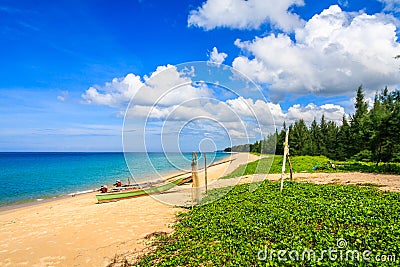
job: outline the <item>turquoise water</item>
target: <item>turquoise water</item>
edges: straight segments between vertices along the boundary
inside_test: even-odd
[[[133,177],[135,182],[140,182],[158,179],[160,174],[166,174],[178,171],[191,171],[191,153],[167,153],[127,153],[125,158],[123,153],[40,153],[5,153],[0,153],[0,206],[21,202],[30,201],[98,188],[102,185],[114,183],[116,179],[121,179],[123,183],[128,183],[128,176]],[[225,153],[207,153],[207,166],[230,155]],[[199,157],[199,167],[203,166],[203,158]]]

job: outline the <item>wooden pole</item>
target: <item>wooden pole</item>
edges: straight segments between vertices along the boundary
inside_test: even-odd
[[[286,159],[289,152],[288,143],[289,131],[289,127],[286,132],[285,140],[284,145],[284,149],[283,162],[282,167],[281,180],[280,191],[284,190],[283,189],[284,179],[285,171]]]
[[[195,165],[194,160],[194,152],[192,152],[192,161],[191,165],[192,169],[192,188],[191,192],[192,204],[192,209],[194,205],[194,163]]]
[[[207,163],[206,154],[204,151],[204,161],[205,177],[205,183],[206,195],[208,191],[208,184],[207,169]]]
[[[294,180],[293,179],[293,171],[291,162],[289,154],[288,155],[287,157],[288,159],[290,170],[290,181]]]
[[[197,152],[193,152],[192,155],[192,189],[194,192],[193,200],[195,204],[198,204],[200,201],[200,190],[198,172],[198,154]]]

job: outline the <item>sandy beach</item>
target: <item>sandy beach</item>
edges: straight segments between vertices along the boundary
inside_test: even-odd
[[[387,191],[400,192],[400,175],[382,174],[367,173],[353,172],[349,173],[341,172],[336,173],[293,173],[293,181],[298,182],[308,182],[318,184],[339,184],[346,185],[369,186],[375,186],[383,191]],[[249,176],[243,177],[240,181],[240,183],[248,183],[254,180],[262,180],[266,179],[272,181],[280,181],[281,177],[281,174],[270,174],[266,175],[261,175]],[[288,173],[285,177],[285,181],[289,181],[289,176]]]
[[[176,213],[186,210],[166,204],[180,195],[168,194],[162,194],[165,200],[155,199],[156,195],[148,196],[101,204],[97,204],[95,194],[91,193],[13,209],[0,212],[0,266],[107,266],[117,254],[135,253],[145,248],[145,236],[154,232],[171,232],[169,226],[174,223]],[[246,162],[256,160],[260,157],[245,153],[232,154],[233,161],[208,168],[208,179],[210,186],[220,177],[227,174]],[[199,172],[200,181],[204,181],[204,172]],[[185,185],[187,189],[191,185]]]
[[[140,254],[142,250],[146,249],[146,236],[156,232],[172,232],[170,226],[174,223],[176,213],[188,210],[177,206],[190,206],[191,194],[191,185],[187,184],[172,189],[166,193],[101,204],[96,203],[95,193],[80,195],[13,209],[0,212],[0,266],[106,266],[113,260],[116,255],[125,255]],[[372,184],[379,184],[381,190],[400,191],[400,176],[394,175],[382,175],[363,173],[294,173],[294,181],[327,184],[331,183],[353,185]],[[209,188],[219,187],[266,179],[276,181],[280,179],[280,174],[258,175],[261,177],[246,176],[241,178],[227,179],[217,179],[236,169],[240,165],[260,158],[245,152],[231,155],[231,161],[208,168],[208,174]],[[204,171],[199,171],[200,184],[204,186]]]

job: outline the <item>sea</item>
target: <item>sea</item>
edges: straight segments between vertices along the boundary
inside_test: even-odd
[[[0,152],[0,207],[21,203],[41,201],[74,193],[82,193],[98,188],[102,185],[111,185],[118,179],[124,183],[128,183],[128,176],[131,183],[140,183],[160,179],[162,175],[166,175],[178,172],[191,171],[191,163],[192,153],[148,153],[96,152],[90,153],[80,152]],[[207,152],[206,157],[206,162],[208,166],[227,157],[231,154],[220,152]],[[199,168],[204,167],[204,157],[199,152]]]

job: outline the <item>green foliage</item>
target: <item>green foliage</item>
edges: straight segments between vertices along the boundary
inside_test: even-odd
[[[255,192],[249,192],[247,184],[237,186],[219,200],[197,207],[190,211],[179,215],[179,222],[174,227],[175,231],[171,235],[158,237],[155,242],[156,250],[142,258],[135,266],[360,266],[394,266],[399,264],[400,242],[400,216],[400,193],[384,193],[376,189],[367,187],[328,185],[323,186],[305,183],[286,182],[283,193],[279,192],[279,184],[265,181]],[[362,253],[366,250],[371,250],[370,261],[346,261],[344,257],[335,261],[330,260],[326,253],[321,261],[305,260],[293,261],[286,255],[287,261],[278,260],[276,250],[297,250],[300,254],[305,250],[313,250],[320,257],[322,250],[336,250],[356,250]],[[375,262],[375,255],[396,255],[396,262]],[[212,190],[204,201],[212,199],[226,189]],[[342,249],[337,247],[337,242],[344,238],[348,244]],[[269,257],[271,250],[275,250],[274,257]],[[264,251],[268,253],[263,261]],[[261,255],[261,260],[257,257]]]
[[[377,166],[376,164],[371,162],[355,161],[351,161],[347,162],[337,162],[337,171],[356,172],[378,173],[385,174],[395,174],[400,175],[400,163],[386,163],[380,162]]]
[[[350,116],[350,124],[347,120],[344,114],[341,127],[338,127],[335,122],[326,120],[324,115],[322,116],[319,125],[315,118],[308,128],[303,118],[294,122],[289,128],[289,143],[291,155],[296,156],[306,155],[317,156],[321,155],[336,160],[343,160],[350,159],[370,161],[374,161],[378,165],[380,161],[387,162],[400,162],[400,90],[389,92],[387,88],[376,94],[373,107],[369,110],[363,91],[362,86],[360,86],[357,91],[355,106],[355,113]],[[248,149],[245,151],[273,154],[283,155],[283,143],[285,138],[286,128],[285,122],[281,130],[269,135],[263,141],[257,141],[253,144],[232,147],[232,151],[244,151],[243,147]]]
[[[295,122],[289,129],[290,142],[291,154],[294,155],[302,155],[307,154],[308,150],[308,145],[310,137],[309,134],[308,129],[303,119],[299,119],[301,120]]]
[[[345,160],[345,159],[350,157],[351,153],[350,155],[352,145],[350,135],[351,137],[351,130],[345,115],[344,115],[342,119],[342,124],[339,128],[339,130],[337,136],[337,138],[336,159],[341,160]]]
[[[311,124],[310,130],[309,131],[310,141],[309,146],[308,155],[314,156],[316,155],[320,155],[321,147],[322,143],[321,134],[320,128],[315,118]]]
[[[232,146],[229,152],[255,152],[250,150],[250,144],[246,144],[242,145]],[[226,150],[229,148],[224,149]]]
[[[282,166],[282,156],[274,155],[276,156],[271,156],[252,162],[250,162],[244,165],[239,166],[237,169],[230,174],[222,178],[228,178],[237,177],[254,174],[265,173],[279,173],[279,161],[280,161]]]
[[[372,157],[372,152],[369,150],[363,150],[361,151],[352,157],[351,159],[357,161],[362,161],[367,162],[371,161]]]
[[[261,159],[241,166],[232,173],[222,178],[230,178],[254,174],[281,173],[282,171],[283,156],[277,155],[272,155]],[[336,172],[337,170],[333,169],[328,163],[329,159],[324,156],[299,156],[295,157],[291,157],[291,161],[294,172]],[[286,165],[286,170],[290,169],[289,168],[289,164],[287,160]],[[318,165],[318,168],[314,170],[312,168]]]
[[[292,168],[295,173],[306,172],[312,173],[317,172],[331,173],[334,172],[358,172],[377,173],[396,174],[400,175],[400,163],[379,163],[377,166],[374,162],[351,161],[332,161],[336,167],[334,170],[329,163],[330,159],[324,156],[297,156],[295,157],[291,157]],[[281,173],[283,160],[283,156],[277,155],[269,155],[268,157],[240,166],[230,174],[222,178],[231,178],[254,174]],[[289,169],[289,165],[287,160],[286,171],[287,173]],[[312,168],[317,167],[315,170]]]

